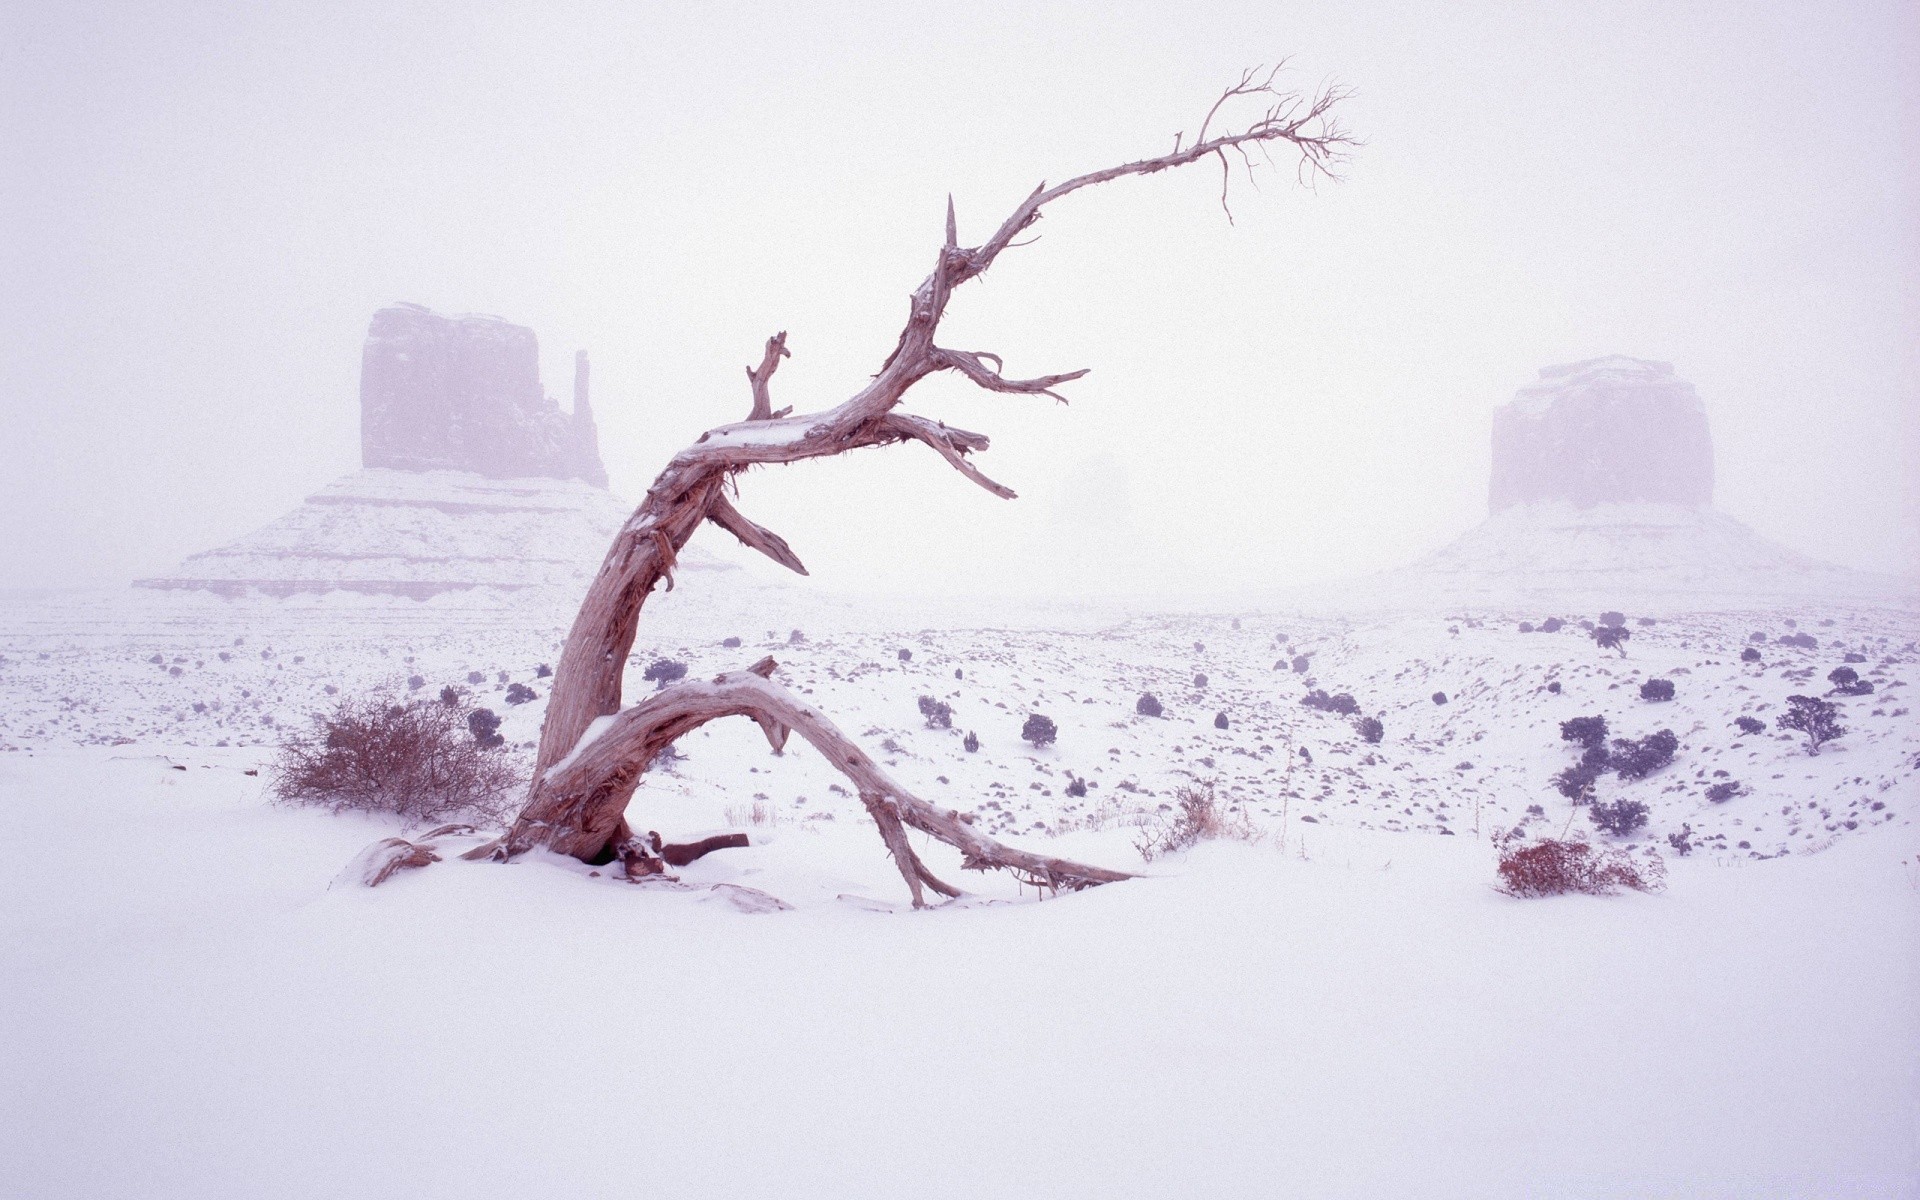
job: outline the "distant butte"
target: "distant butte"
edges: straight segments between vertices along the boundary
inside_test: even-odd
[[[416,304],[400,303],[374,313],[363,350],[360,394],[363,466],[411,471],[450,470],[470,472],[491,479],[532,478],[578,479],[600,488],[608,486],[588,396],[588,369],[584,350],[576,358],[573,413],[567,414],[545,393],[540,380],[538,342],[533,330],[488,315],[443,316]]]
[[[1670,504],[1700,509],[1711,505],[1714,480],[1713,450],[1704,406],[1692,384],[1676,376],[1672,364],[1616,355],[1541,369],[1537,379],[1494,413],[1489,507],[1494,514],[1515,505],[1561,500],[1583,509],[1599,504]]]

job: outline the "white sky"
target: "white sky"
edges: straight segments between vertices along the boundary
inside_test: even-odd
[[[830,406],[877,369],[938,243],[946,194],[955,194],[963,241],[979,239],[1034,183],[1165,150],[1244,66],[1291,53],[1301,86],[1334,77],[1359,89],[1345,119],[1366,140],[1345,183],[1301,192],[1283,175],[1234,189],[1235,226],[1219,210],[1217,171],[1204,167],[1082,192],[1048,213],[1041,238],[956,295],[943,341],[1004,354],[1010,374],[1092,368],[1066,407],[929,380],[907,407],[994,436],[982,468],[1023,495],[995,501],[916,446],[753,475],[742,503],[836,588],[990,586],[1043,564],[1065,584],[1120,572],[1163,585],[1278,584],[1388,566],[1436,547],[1484,516],[1490,412],[1545,365],[1616,352],[1672,361],[1705,397],[1717,445],[1719,506],[1787,545],[1856,567],[1908,571],[1920,557],[1920,10],[1911,4],[904,4],[82,4],[19,0],[0,6],[0,587],[122,582],[253,529],[358,464],[358,352],[370,314],[395,299],[500,315],[538,330],[548,391],[566,401],[573,349],[591,349],[603,451],[617,492],[635,498],[672,450],[748,407],[743,368],[774,329],[791,331],[775,404]]]

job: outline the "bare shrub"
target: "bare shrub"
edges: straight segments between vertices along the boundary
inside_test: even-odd
[[[455,814],[467,814],[497,821],[511,813],[524,779],[511,759],[477,741],[459,710],[434,700],[402,703],[387,693],[344,697],[332,712],[314,715],[310,731],[287,735],[272,768],[271,793],[283,803],[389,814],[422,824]]]
[[[1216,797],[1214,784],[1209,780],[1180,787],[1174,794],[1175,805],[1171,817],[1161,817],[1157,822],[1143,826],[1134,844],[1145,861],[1186,850],[1202,841],[1224,838],[1250,842],[1258,840],[1259,835],[1244,812],[1233,814],[1226,813]]]
[[[727,824],[735,826],[747,825],[758,826],[772,826],[778,822],[777,810],[771,802],[756,798],[751,804],[744,806],[727,806],[724,810],[724,816]]]
[[[1627,850],[1600,850],[1581,842],[1545,839],[1531,844],[1509,843],[1501,847],[1498,871],[1502,881],[1498,889],[1510,896],[1529,898],[1571,893],[1607,895],[1622,887],[1644,892],[1659,891],[1664,885],[1664,865],[1656,855],[1649,854],[1645,863],[1636,863]]]

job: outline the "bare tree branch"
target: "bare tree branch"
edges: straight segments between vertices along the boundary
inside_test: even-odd
[[[752,406],[748,421],[762,421],[785,416],[792,410],[784,409],[777,413],[772,411],[769,386],[771,378],[778,366],[781,359],[791,355],[786,346],[786,331],[782,330],[767,341],[762,361],[757,372],[751,365],[746,369],[752,392]]]
[[[1310,95],[1277,88],[1277,68],[1247,71],[1210,106],[1192,142],[1177,134],[1172,152],[1076,176],[1053,187],[1040,183],[979,246],[961,247],[951,195],[935,267],[913,293],[896,345],[866,385],[834,409],[799,416],[772,409],[769,382],[788,351],[784,331],[769,339],[760,365],[747,370],[754,399],[748,420],[711,429],[667,463],[609,549],[572,625],[554,677],[529,799],[499,851],[510,856],[539,845],[594,862],[617,856],[631,872],[665,868],[657,852],[632,834],[622,814],[635,785],[658,750],[703,721],[738,712],[759,722],[776,751],[796,729],[854,780],[917,899],[922,886],[948,892],[890,832],[888,815],[960,847],[968,867],[1002,867],[1041,887],[1085,886],[1126,876],[1015,851],[973,834],[956,813],[943,814],[901,791],[822,718],[767,681],[772,660],[709,684],[679,683],[622,713],[624,672],[645,600],[663,579],[670,588],[677,554],[703,522],[712,522],[776,561],[806,573],[784,540],[741,515],[725,494],[735,476],[755,465],[796,462],[909,440],[924,442],[963,475],[995,495],[1012,499],[1014,492],[977,471],[967,456],[987,448],[988,438],[896,409],[912,386],[938,371],[955,370],[989,391],[1065,398],[1054,389],[1086,371],[1008,380],[997,354],[941,348],[935,339],[953,289],[985,272],[1040,216],[1045,206],[1083,188],[1133,175],[1148,175],[1218,157],[1230,181],[1227,150],[1238,152],[1251,175],[1250,148],[1292,147],[1299,179],[1332,178],[1356,142],[1333,113],[1348,92],[1332,85]],[[1268,99],[1268,108],[1241,130],[1213,133],[1214,123],[1232,104],[1254,96]],[[590,726],[609,716],[623,736],[586,739]]]

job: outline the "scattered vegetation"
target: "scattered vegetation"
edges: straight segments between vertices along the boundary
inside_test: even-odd
[[[1540,631],[1548,633],[1556,633],[1564,627],[1565,623],[1562,619],[1555,617],[1549,617],[1539,625]]]
[[[1807,754],[1817,756],[1822,745],[1845,735],[1848,730],[1839,723],[1837,706],[1823,699],[1801,695],[1788,696],[1789,711],[1777,718],[1776,723],[1780,728],[1802,733],[1807,737]]]
[[[483,744],[456,708],[433,701],[400,702],[389,694],[345,696],[330,713],[314,715],[310,730],[286,736],[271,770],[273,795],[282,802],[343,811],[385,812],[419,824],[457,813],[498,820],[512,808],[523,780],[511,760],[492,749],[501,739]]]
[[[1741,661],[1748,663],[1756,663],[1761,661],[1762,656],[1758,649],[1750,646],[1743,649],[1740,656]]]
[[[1602,624],[1593,629],[1592,635],[1595,642],[1600,648],[1615,650],[1622,658],[1626,657],[1625,645],[1631,637],[1631,631],[1622,626]]]
[[[1855,696],[1871,694],[1876,687],[1871,681],[1860,678],[1856,670],[1850,666],[1843,666],[1834,669],[1827,677],[1829,682],[1834,685],[1829,694]]]
[[[1738,781],[1731,780],[1710,785],[1705,793],[1709,801],[1716,803],[1723,803],[1742,793],[1743,785]]]
[[[1744,715],[1736,718],[1735,725],[1743,733],[1749,735],[1758,735],[1764,733],[1766,727],[1763,722],[1753,717]]]
[[[1659,678],[1649,678],[1641,684],[1639,692],[1642,699],[1651,702],[1665,702],[1673,700],[1675,693],[1675,687],[1671,679]]]
[[[1446,705],[1449,701],[1448,695],[1443,691],[1437,691],[1432,694],[1431,701],[1436,705]]]
[[[1302,698],[1301,702],[1303,706],[1342,715],[1352,716],[1358,714],[1359,707],[1353,696],[1348,693],[1339,693],[1330,696],[1325,690],[1315,689]]]
[[[1377,744],[1381,742],[1384,736],[1384,729],[1383,724],[1377,717],[1362,717],[1354,723],[1354,728],[1359,737],[1367,744]]]
[[[963,747],[966,752],[971,753],[977,752],[980,747],[980,742],[976,733],[970,730],[963,740]]]
[[[1213,723],[1214,727],[1219,730],[1228,730],[1230,727],[1230,722],[1224,710],[1216,713]]]
[[[952,705],[927,695],[921,695],[917,702],[918,708],[925,721],[926,727],[930,729],[950,729],[952,725]]]
[[[498,732],[501,721],[500,717],[487,708],[478,708],[467,714],[466,722],[467,728],[475,744],[483,748],[496,748],[504,744],[504,738]]]
[[[537,699],[537,694],[532,688],[520,683],[516,682],[509,685],[505,694],[505,702],[510,705],[517,705],[527,703]]]
[[[1645,778],[1670,764],[1678,747],[1678,740],[1671,730],[1663,729],[1640,739],[1614,739],[1607,765],[1622,779],[1631,781]]]
[[[1163,715],[1163,707],[1156,697],[1151,693],[1142,693],[1136,702],[1136,713],[1143,716],[1158,718]]]

